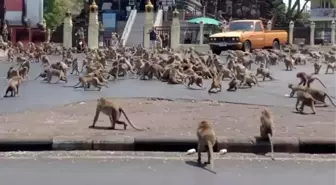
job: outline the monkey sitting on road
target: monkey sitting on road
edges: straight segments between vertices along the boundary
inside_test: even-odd
[[[204,164],[210,164],[211,166],[212,171],[213,169],[214,164],[213,155],[213,148],[217,141],[217,140],[214,129],[213,128],[211,124],[207,121],[201,121],[198,125],[197,131],[196,132],[198,140],[197,150],[198,154],[198,158],[196,162],[201,163],[201,152],[205,150],[203,149],[207,149],[208,157],[208,162]]]
[[[321,102],[313,98],[308,92],[302,91],[298,91],[297,94],[297,101],[295,106],[296,110],[300,112],[301,113],[303,113],[304,107],[304,106],[308,106],[311,107],[312,111],[313,111],[312,114],[316,114],[315,107],[315,102],[322,103],[324,102]],[[301,101],[301,106],[299,110],[298,107],[298,106]]]
[[[297,78],[301,78],[299,79],[301,80],[298,85],[303,85],[304,87],[307,83],[307,87],[309,88],[311,83],[315,82],[314,81],[314,80],[318,80],[321,84],[322,86],[326,88],[326,87],[323,83],[319,78],[312,76],[315,74],[308,74],[304,72],[298,72],[296,75]]]
[[[94,128],[97,121],[99,117],[100,112],[101,112],[109,117],[111,125],[110,129],[115,129],[115,124],[120,124],[124,126],[124,130],[126,130],[127,126],[127,124],[123,121],[120,120],[121,114],[123,114],[130,125],[135,129],[141,131],[145,130],[146,129],[141,129],[136,127],[136,126],[131,123],[124,110],[118,105],[110,101],[109,101],[102,97],[103,98],[98,99],[98,103],[96,109],[95,115],[94,117],[93,124],[88,128]]]
[[[261,116],[260,117],[260,123],[261,121],[260,130],[260,137],[263,139],[268,139],[271,145],[271,156],[272,160],[275,160],[274,155],[274,148],[272,140],[273,132],[273,126],[274,122],[272,117],[269,111],[265,108],[262,112]]]
[[[210,89],[209,88],[208,93],[216,93],[221,92],[222,88],[222,83],[223,73],[222,73],[217,74],[219,75],[215,74],[212,79],[212,83]],[[214,89],[219,89],[215,92],[211,91]]]
[[[15,76],[10,79],[9,78],[8,86],[5,93],[3,97],[8,97],[7,95],[10,91],[11,93],[11,97],[19,96],[19,87],[23,80],[24,79],[20,76]]]
[[[239,86],[239,81],[234,77],[228,84],[229,88],[228,87],[227,91],[236,91]]]

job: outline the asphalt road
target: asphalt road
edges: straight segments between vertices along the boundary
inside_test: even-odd
[[[103,88],[101,92],[95,91],[84,91],[81,89],[75,89],[65,86],[76,85],[79,77],[70,75],[68,84],[61,82],[58,84],[47,84],[39,80],[33,80],[42,70],[39,64],[33,64],[29,75],[32,80],[22,84],[20,88],[20,96],[13,98],[6,98],[0,101],[0,113],[7,113],[11,112],[24,111],[28,109],[41,108],[47,108],[76,102],[96,99],[102,96],[109,97],[125,98],[134,97],[155,97],[175,99],[177,98],[203,100],[212,100],[233,102],[255,104],[293,107],[295,100],[290,98],[285,97],[285,94],[289,94],[288,83],[298,83],[298,79],[296,79],[295,75],[297,71],[305,71],[311,73],[313,69],[312,64],[304,66],[297,66],[298,69],[293,71],[284,71],[284,65],[272,66],[273,76],[278,80],[272,81],[259,82],[261,87],[256,86],[250,89],[241,89],[236,92],[226,92],[228,81],[223,81],[223,90],[221,93],[208,95],[207,90],[191,90],[182,85],[168,85],[157,80],[147,81],[141,81],[132,77],[128,77],[115,82],[109,82],[109,88]],[[330,74],[325,76],[324,72],[325,68],[323,66],[321,74],[318,76],[328,88],[327,91],[332,97],[336,95],[335,87],[336,83],[335,75]],[[0,77],[6,76],[10,64],[2,63],[0,65]],[[0,78],[0,87],[3,87],[3,93],[6,86],[6,79]],[[317,81],[313,86],[324,89]],[[54,61],[59,60],[61,57],[50,57]],[[211,81],[206,81],[205,85],[208,89]]]
[[[227,154],[215,160],[215,174],[206,167],[197,166],[195,162],[196,155],[187,157],[183,154],[157,153],[124,153],[102,152],[43,152],[43,153],[5,154],[1,154],[0,161],[0,176],[2,185],[15,185],[20,184],[31,185],[40,184],[57,185],[61,184],[82,185],[86,185],[97,184],[102,185],[119,184],[160,185],[183,184],[187,185],[202,184],[214,184],[265,185],[276,185],[291,184],[300,185],[317,184],[332,185],[336,183],[335,176],[336,171],[335,166],[335,156],[324,158],[313,156],[304,157],[300,156],[296,157],[285,155],[278,155],[278,161],[271,161],[269,158],[243,154]]]

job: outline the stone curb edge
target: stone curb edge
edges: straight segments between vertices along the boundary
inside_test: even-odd
[[[0,138],[0,151],[36,151],[65,150],[98,150],[121,151],[155,151],[178,152],[184,152],[197,146],[197,142],[196,138],[176,137],[141,137],[119,136],[111,136],[90,138],[80,137],[74,137],[56,136],[58,137],[32,138],[16,138],[12,139],[4,138]],[[299,137],[301,138],[289,137],[283,138],[277,137],[273,137],[274,150],[275,152],[284,153],[312,153],[316,154],[320,153],[336,153],[336,138],[309,138]],[[217,152],[222,149],[226,149],[230,152],[245,153],[257,153],[261,154],[270,152],[270,143],[266,140],[262,140],[258,137],[237,137],[233,138],[227,137],[218,137],[214,150]]]

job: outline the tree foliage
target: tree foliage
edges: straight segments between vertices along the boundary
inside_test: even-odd
[[[52,29],[54,29],[62,24],[64,20],[66,12],[69,10],[75,15],[79,13],[83,7],[83,0],[44,0],[44,18],[46,22],[46,27]]]

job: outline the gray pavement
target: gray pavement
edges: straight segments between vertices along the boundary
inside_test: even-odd
[[[61,82],[58,84],[47,84],[39,80],[26,82],[21,85],[20,90],[20,96],[15,98],[6,98],[0,102],[0,113],[4,113],[22,111],[29,109],[40,108],[47,108],[70,103],[96,99],[102,96],[109,97],[123,98],[134,97],[155,97],[175,99],[176,98],[203,100],[211,100],[255,104],[293,107],[293,99],[285,97],[285,94],[289,94],[288,83],[299,83],[294,74],[299,71],[312,72],[314,67],[310,63],[305,66],[297,66],[297,69],[293,71],[284,71],[284,65],[272,66],[273,75],[278,80],[272,81],[259,82],[261,87],[254,87],[250,89],[241,89],[234,93],[225,91],[228,81],[223,81],[223,90],[221,93],[208,95],[207,90],[192,90],[188,89],[183,85],[168,85],[157,80],[149,81],[141,81],[132,77],[127,77],[126,79],[108,83],[110,88],[103,88],[101,92],[95,91],[91,91],[75,90],[66,86],[77,84],[78,80],[78,76],[74,76],[70,75],[68,85]],[[328,88],[327,89],[328,94],[332,96],[336,96],[336,80],[334,74],[324,75],[325,66],[323,66],[321,74],[318,76]],[[30,78],[34,79],[41,70],[40,64],[33,64],[32,69],[29,74]],[[4,77],[10,65],[3,62],[0,65],[0,77]],[[0,78],[0,87],[4,88],[2,92],[4,91],[6,82],[5,78]],[[324,89],[318,82],[314,82],[313,86]],[[54,56],[50,57],[53,61],[59,60],[59,57]],[[208,89],[211,81],[206,81],[205,84]]]
[[[315,184],[332,185],[336,183],[335,176],[336,171],[335,166],[335,156],[303,155],[276,154],[277,160],[272,162],[268,157],[245,154],[229,154],[218,156],[216,153],[215,167],[216,175],[205,167],[200,167],[195,164],[196,155],[189,156],[179,153],[137,153],[95,152],[85,152],[53,152],[31,153],[26,152],[20,153],[0,153],[0,176],[2,185],[13,185],[22,184],[31,185],[40,184],[57,185],[61,184],[82,185],[100,184],[98,185],[117,184],[161,185],[182,184],[190,185],[201,184],[214,184],[265,185],[278,185],[289,184],[302,185]]]

